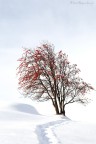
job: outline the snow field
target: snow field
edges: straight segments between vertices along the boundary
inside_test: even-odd
[[[96,124],[92,124],[83,122],[79,122],[73,121],[67,118],[67,117],[52,115],[47,115],[47,116],[39,114],[35,107],[27,104],[21,103],[14,104],[14,103],[4,108],[1,108],[0,111],[0,144],[96,144]]]
[[[53,128],[52,131],[56,136],[57,138],[60,142],[60,144],[65,144],[63,143],[70,144],[78,144],[76,143],[81,144],[96,144],[96,124],[92,124],[80,122],[71,121],[67,123],[65,122],[62,123],[58,126]]]

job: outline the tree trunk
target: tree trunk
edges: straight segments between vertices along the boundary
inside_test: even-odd
[[[60,111],[56,102],[54,106],[57,116],[58,115],[64,115],[65,117],[65,109],[62,109],[60,106]]]
[[[61,109],[59,114],[66,116],[65,115],[65,110],[63,109],[64,110]]]
[[[65,107],[63,102],[62,109],[62,113],[65,117]]]
[[[65,116],[65,111],[64,109],[62,114]]]
[[[56,113],[58,116],[59,112],[58,108],[55,108]]]
[[[65,108],[64,103],[65,102],[61,101],[60,106],[60,114],[64,115],[65,117]]]
[[[59,113],[59,108],[57,103],[56,100],[53,104],[53,105],[55,109],[56,114],[58,115]]]
[[[64,115],[65,117],[65,108],[64,103],[61,103],[61,106],[59,102],[59,105],[56,100],[51,102],[53,103],[53,105],[55,109],[56,114],[59,115]]]

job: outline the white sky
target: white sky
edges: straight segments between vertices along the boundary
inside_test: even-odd
[[[96,69],[95,64],[96,58],[95,54],[96,50],[96,0],[49,0],[0,0],[0,100],[14,100],[21,97],[17,90],[16,70],[17,64],[18,66],[17,60],[21,55],[22,51],[22,47],[32,47],[37,45],[44,40],[47,40],[52,43],[56,46],[56,52],[62,50],[69,55],[69,59],[72,63],[76,63],[81,70],[81,75],[84,79],[86,81],[92,84],[96,88],[95,84],[96,82]],[[96,96],[95,92],[94,94],[95,98]]]

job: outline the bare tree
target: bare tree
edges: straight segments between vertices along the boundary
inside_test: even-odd
[[[91,90],[93,90],[93,87],[89,84],[83,81],[84,80],[79,77],[79,74],[80,70],[78,69],[76,64],[70,64],[68,60],[68,56],[64,53],[61,50],[59,53],[55,54],[54,49],[54,45],[46,43],[45,43],[40,46],[35,48],[34,50],[28,49],[24,49],[24,52],[19,60],[20,63],[18,69],[17,67],[18,72],[17,73],[19,77],[18,82],[19,80],[19,88],[24,96],[33,99],[41,101],[44,101],[51,100],[56,112],[56,114],[61,114],[65,115],[65,106],[68,104],[76,102],[86,105],[89,101],[87,97],[86,98],[86,93]]]

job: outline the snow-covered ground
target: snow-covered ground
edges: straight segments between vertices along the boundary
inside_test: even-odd
[[[41,107],[38,107],[38,105],[34,104],[33,105],[26,103],[1,103],[0,110],[0,144],[96,144],[96,124],[93,124],[82,122],[73,121],[66,117],[53,115],[43,115],[39,113]],[[45,106],[43,109],[47,109],[48,111],[48,107]],[[50,107],[49,105],[49,109],[50,111]]]

